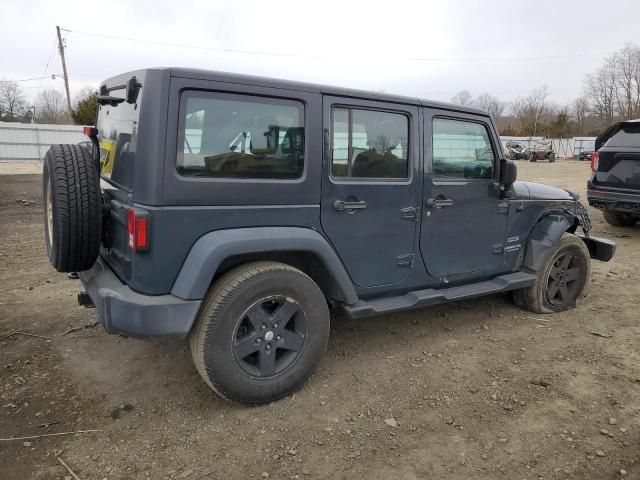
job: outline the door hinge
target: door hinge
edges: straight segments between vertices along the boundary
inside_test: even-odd
[[[415,207],[408,207],[401,209],[401,218],[404,219],[417,221],[418,217],[418,209]]]
[[[508,202],[505,202],[498,204],[497,209],[498,207],[498,213],[501,214],[507,214],[509,213],[510,203]]]
[[[396,261],[397,266],[413,268],[415,255],[413,254],[404,254],[397,257],[397,263]]]

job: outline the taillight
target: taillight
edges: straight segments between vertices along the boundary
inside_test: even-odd
[[[97,128],[93,126],[87,126],[83,127],[83,134],[86,136],[91,138],[92,137],[97,136],[98,132]]]
[[[128,247],[134,252],[147,251],[149,246],[148,217],[146,213],[140,211],[133,208],[128,209],[127,224],[127,239]]]
[[[591,168],[593,172],[597,172],[599,164],[599,152],[594,152],[591,157]]]

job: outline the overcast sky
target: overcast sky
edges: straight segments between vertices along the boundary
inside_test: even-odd
[[[640,43],[640,0],[526,1],[520,0],[468,1],[389,0],[381,1],[320,0],[315,2],[300,0],[255,1],[197,0],[64,1],[42,0],[3,0],[0,9],[0,79],[24,79],[63,72],[55,45],[55,25],[65,28],[67,66],[73,94],[85,86],[97,86],[101,80],[126,71],[152,66],[182,66],[253,74],[395,93],[447,101],[460,89],[469,89],[474,96],[488,91],[506,102],[546,83],[554,100],[563,105],[580,94],[584,75],[598,68],[604,57],[629,42]],[[20,82],[31,99],[42,88],[62,88],[62,79]],[[125,37],[145,41],[208,48],[187,48],[109,38],[103,36]]]

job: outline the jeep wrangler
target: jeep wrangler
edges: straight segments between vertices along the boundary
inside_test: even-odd
[[[482,110],[412,98],[193,69],[143,69],[111,78],[101,84],[97,125],[84,128],[93,148],[55,144],[45,155],[43,169],[45,241],[50,261],[59,272],[78,272],[85,291],[78,295],[81,304],[94,303],[106,332],[141,338],[174,336],[188,339],[195,366],[206,383],[224,398],[245,403],[264,403],[286,396],[302,385],[317,367],[329,339],[330,309],[339,307],[354,319],[512,290],[516,304],[541,314],[573,309],[587,292],[591,257],[607,262],[615,252],[614,243],[589,236],[590,220],[575,194],[558,188],[516,180],[516,164],[505,159],[492,117]]]

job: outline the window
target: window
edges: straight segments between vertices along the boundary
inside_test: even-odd
[[[226,178],[273,179],[296,179],[302,176],[304,164],[304,108],[301,102],[226,94],[189,93],[183,99],[183,105],[177,165],[178,171],[181,175]]]
[[[606,142],[606,145],[610,147],[636,147],[640,145],[640,140],[638,136],[640,133],[640,123],[628,123],[621,126],[619,130]]]
[[[333,134],[332,141],[332,163],[331,170],[333,177],[404,179],[408,177],[408,117],[402,114],[365,110],[338,108],[332,111]]]
[[[134,169],[136,152],[138,125],[140,110],[135,108],[134,105],[124,102],[115,106],[103,105],[99,108],[97,125],[99,130],[98,135],[100,146],[100,154],[101,176],[127,189],[134,188]],[[115,97],[125,97],[125,89],[113,89],[109,94]]]
[[[433,174],[436,178],[492,179],[493,177],[495,155],[492,146],[487,128],[483,124],[467,121],[437,118],[433,119],[433,140],[432,144]]]

